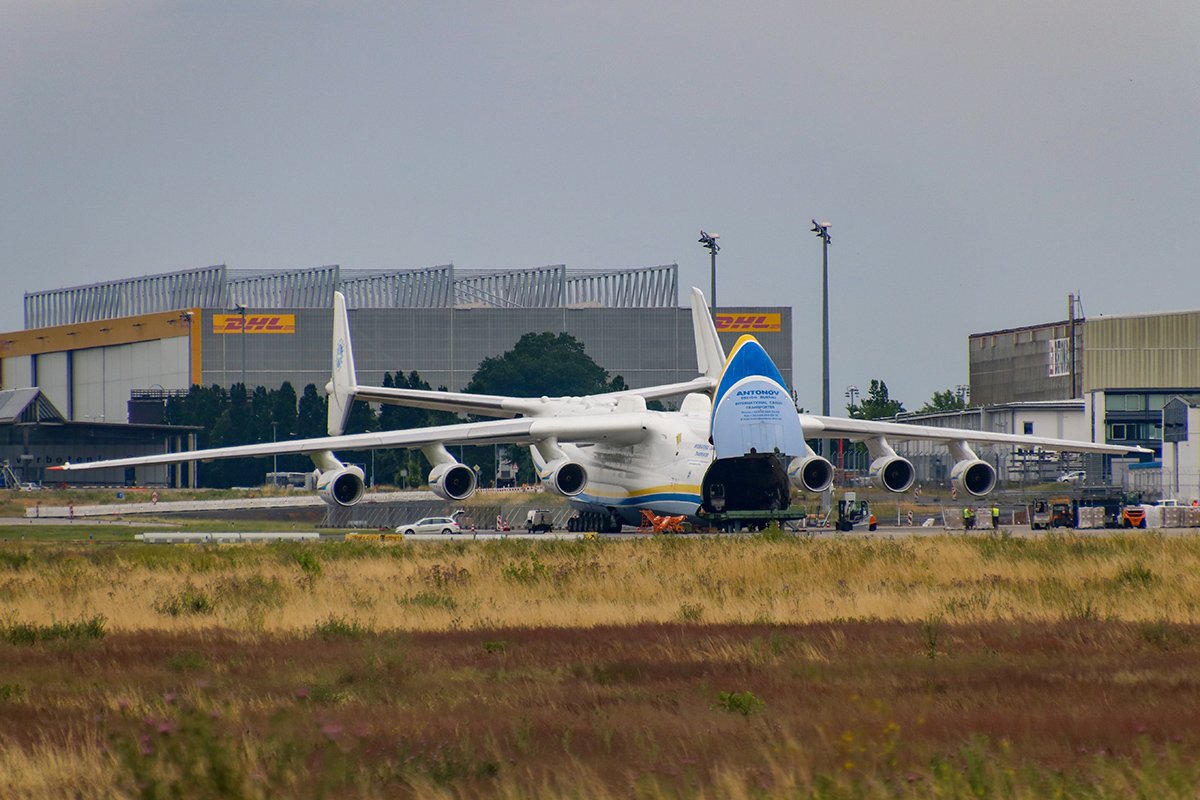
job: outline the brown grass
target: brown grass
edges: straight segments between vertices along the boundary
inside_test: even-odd
[[[215,746],[235,765],[238,794],[315,796],[314,779],[373,796],[443,791],[475,797],[506,789],[514,796],[557,795],[584,787],[597,796],[705,790],[723,796],[810,786],[817,776],[891,786],[935,780],[930,764],[959,760],[972,746],[987,765],[1087,774],[1096,764],[1129,765],[1149,752],[1194,751],[1200,740],[1200,684],[1194,676],[1200,629],[1174,626],[1162,631],[1125,623],[994,623],[951,626],[938,630],[932,652],[927,628],[919,623],[875,622],[794,626],[638,625],[633,627],[296,636],[142,632],[114,635],[86,647],[0,647],[8,684],[25,687],[21,696],[0,704],[0,795],[50,796],[87,784],[132,793],[137,779],[169,786],[188,762],[173,746],[199,753]],[[746,714],[721,698],[748,692],[761,703]]]
[[[749,797],[762,796],[1192,796],[1200,786],[1199,583],[1200,545],[1190,537],[1132,536],[881,540],[742,538],[539,543],[183,547],[9,544],[0,548],[0,797],[103,796],[410,796]]]
[[[924,620],[935,616],[949,621],[1100,619],[1200,623],[1200,539],[1135,534],[1104,537],[946,537],[900,540],[665,538],[609,542],[519,542],[392,545],[349,544],[194,547],[0,544],[0,617],[42,623],[88,615],[104,615],[112,629],[185,631],[216,627],[246,631],[300,632],[333,615],[379,630],[481,629],[511,626],[583,627],[666,622],[798,624],[845,619]],[[164,611],[183,593],[204,598],[205,608]]]

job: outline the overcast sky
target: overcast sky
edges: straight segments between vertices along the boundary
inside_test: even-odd
[[[840,412],[846,386],[880,378],[912,410],[936,391],[965,382],[969,333],[1066,318],[1068,292],[1080,292],[1088,316],[1200,307],[1200,4],[1193,2],[831,2],[827,3],[485,2],[0,2],[0,264],[7,289],[0,301],[0,331],[23,327],[22,293],[223,263],[235,268],[301,267],[412,268],[453,262],[458,268],[522,268],[562,263],[577,270],[679,263],[682,284],[708,288],[708,256],[696,241],[700,227],[721,233],[718,297],[722,304],[794,305],[797,389],[802,406],[820,409],[820,242],[809,231],[811,217],[830,221],[832,406]]]

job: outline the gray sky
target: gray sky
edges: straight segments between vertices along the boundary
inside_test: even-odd
[[[8,291],[0,303],[0,331],[21,328],[23,292],[223,263],[236,268],[317,266],[413,268],[451,262],[464,269],[557,265],[593,269],[680,263],[682,284],[708,287],[708,254],[695,242],[699,227],[720,232],[718,299],[723,303],[795,306],[797,388],[802,405],[820,410],[820,243],[809,231],[811,216],[832,221],[831,274],[832,406],[840,412],[846,385],[881,377],[910,409],[965,378],[968,333],[1066,318],[1067,292],[1080,291],[1088,316],[1200,307],[1200,7],[1196,2],[1107,3],[1031,0],[880,3],[430,2],[0,2],[0,258]]]

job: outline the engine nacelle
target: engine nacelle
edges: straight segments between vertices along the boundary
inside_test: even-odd
[[[322,500],[332,506],[348,507],[357,504],[363,497],[365,490],[364,474],[361,468],[354,466],[350,466],[339,469],[325,471],[320,473],[317,480],[317,491]]]
[[[900,456],[893,455],[877,458],[870,464],[870,480],[872,485],[896,493],[900,493],[909,489],[915,481],[915,470],[912,463]]]
[[[557,494],[567,497],[573,497],[581,493],[586,487],[588,480],[586,469],[580,464],[566,459],[559,459],[546,465],[545,473],[542,479],[546,486]]]
[[[445,463],[434,466],[428,477],[428,483],[431,490],[444,500],[463,500],[473,494],[476,488],[477,480],[474,471],[462,463]]]
[[[958,461],[950,472],[951,485],[960,493],[965,492],[973,496],[980,497],[987,495],[996,487],[996,472],[994,467],[987,462],[980,459]]]
[[[796,457],[791,460],[787,470],[790,481],[794,487],[803,491],[818,493],[824,492],[832,485],[834,477],[834,467],[827,459],[814,454],[804,457]]]

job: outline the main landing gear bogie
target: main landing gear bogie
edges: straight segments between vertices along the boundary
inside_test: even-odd
[[[620,533],[621,524],[608,513],[590,511],[581,513],[569,519],[567,525],[568,532]]]

